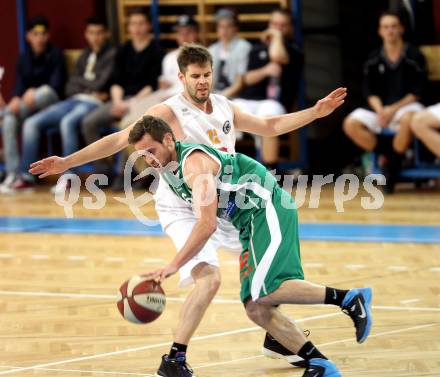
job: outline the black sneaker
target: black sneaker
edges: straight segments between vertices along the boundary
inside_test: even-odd
[[[372,323],[371,303],[372,299],[372,292],[371,288],[357,288],[349,290],[342,303],[342,311],[351,317],[356,329],[356,338],[358,343],[363,343],[369,335]]]
[[[291,365],[296,367],[305,368],[308,366],[308,362],[299,356],[287,349],[268,333],[267,332],[265,337],[264,344],[262,350],[263,355],[270,358],[279,359],[283,359],[290,363]]]
[[[195,377],[192,370],[186,362],[185,356],[176,356],[176,358],[168,358],[168,355],[163,355],[161,364],[155,376],[162,377]]]

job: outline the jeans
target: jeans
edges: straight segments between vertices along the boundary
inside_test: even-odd
[[[72,98],[53,105],[43,111],[28,118],[25,122],[23,128],[23,138],[22,142],[23,156],[22,172],[27,172],[30,164],[38,159],[39,155],[39,148],[42,136],[47,130],[59,128],[61,134],[63,155],[66,156],[73,153],[79,149],[79,134],[78,130],[84,116],[100,105],[95,102],[84,101]]]
[[[8,174],[18,174],[20,169],[20,156],[17,138],[22,122],[30,115],[58,101],[58,97],[55,91],[47,84],[36,89],[35,94],[35,107],[31,109],[27,108],[23,102],[20,103],[20,109],[18,115],[6,109],[3,114],[3,120],[2,135],[4,147],[4,151],[5,169]]]

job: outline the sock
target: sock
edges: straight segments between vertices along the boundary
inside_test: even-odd
[[[168,355],[168,357],[173,359],[176,358],[176,354],[178,353],[181,354],[185,354],[187,349],[187,345],[182,344],[174,342],[172,345],[172,346]]]
[[[304,359],[305,360],[309,360],[315,358],[327,359],[313,344],[313,343],[309,341],[304,344],[300,350],[299,350],[297,355]]]
[[[329,287],[326,287],[325,299],[324,304],[329,304],[336,305],[340,307],[342,306],[342,303],[345,297],[348,292],[348,290],[341,290]]]

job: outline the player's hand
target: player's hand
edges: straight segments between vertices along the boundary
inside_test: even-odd
[[[29,172],[35,175],[39,175],[39,178],[44,178],[50,175],[58,174],[62,173],[68,169],[69,167],[65,159],[61,157],[55,156],[50,157],[46,158],[33,163],[30,166]]]
[[[342,105],[347,94],[347,88],[341,87],[332,92],[324,98],[319,100],[314,106],[315,114],[317,118],[325,117],[331,113],[337,108]]]
[[[151,280],[158,280],[160,284],[161,283],[167,278],[173,275],[177,272],[178,272],[178,267],[177,267],[172,264],[170,264],[165,267],[149,273],[142,275]]]

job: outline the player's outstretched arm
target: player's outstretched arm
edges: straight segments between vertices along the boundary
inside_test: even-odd
[[[318,101],[314,106],[301,111],[283,115],[263,118],[244,113],[234,104],[234,122],[237,129],[242,131],[264,136],[275,136],[287,133],[293,131],[306,125],[319,118],[327,116],[344,103],[347,92],[346,88],[340,87]]]
[[[71,168],[82,165],[86,163],[104,158],[113,155],[128,146],[128,137],[131,130],[134,126],[136,121],[123,130],[109,135],[68,156],[64,157],[52,156],[30,164],[29,172],[42,178],[52,175],[62,173]],[[164,105],[160,104],[149,109],[145,114],[159,117],[171,124],[174,118],[172,111]],[[177,135],[181,135],[182,131],[174,127],[173,131]]]
[[[30,166],[29,172],[42,178],[55,174],[60,174],[73,167],[85,164],[86,163],[113,155],[124,148],[128,145],[128,134],[130,130],[130,127],[107,136],[66,157],[52,156],[33,163]]]

